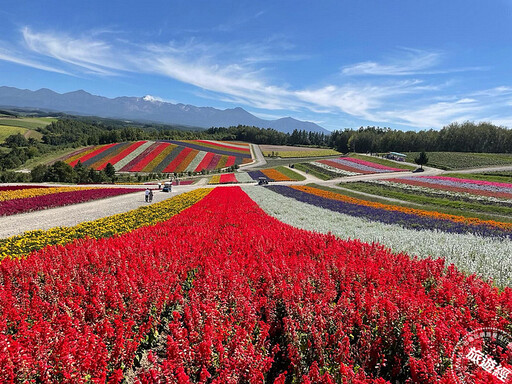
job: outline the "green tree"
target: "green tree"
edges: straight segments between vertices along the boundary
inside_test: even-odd
[[[107,163],[106,167],[104,168],[104,172],[107,177],[113,181],[115,180],[115,177],[116,171],[114,167],[111,163]]]
[[[421,151],[418,157],[416,157],[414,161],[415,161],[416,164],[420,165],[420,168],[423,169],[422,167],[428,163],[428,157],[425,152],[426,151]]]

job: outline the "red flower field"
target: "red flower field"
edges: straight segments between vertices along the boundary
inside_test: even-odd
[[[309,232],[288,226],[267,215],[238,187],[217,188],[199,202],[168,221],[114,238],[99,240],[80,240],[66,246],[48,247],[22,260],[4,260],[0,266],[0,374],[5,382],[121,383],[123,377],[141,383],[453,383],[449,367],[451,354],[458,341],[471,330],[485,325],[511,331],[512,292],[508,287],[501,292],[478,279],[465,276],[452,267],[445,268],[442,260],[414,260],[403,254],[393,254],[382,247]]]

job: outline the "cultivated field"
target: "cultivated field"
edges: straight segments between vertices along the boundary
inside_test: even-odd
[[[428,157],[429,161],[428,166],[447,170],[451,170],[482,167],[489,166],[512,166],[512,154],[473,153],[451,152],[429,152]],[[406,161],[414,163],[414,159],[419,155],[419,152],[409,152],[407,154]]]
[[[260,145],[260,150],[261,149],[264,156],[271,156],[285,158],[300,158],[317,157],[339,155],[339,152],[329,149],[324,149],[305,147],[286,146],[272,145]]]

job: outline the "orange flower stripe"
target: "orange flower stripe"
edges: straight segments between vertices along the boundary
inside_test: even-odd
[[[271,168],[272,169],[266,169],[262,170],[262,174],[263,173],[269,178],[276,181],[289,181],[293,180],[291,179],[287,176],[276,170]]]
[[[197,155],[199,152],[199,150],[193,149],[187,155],[185,158],[178,166],[175,170],[174,172],[183,172]]]
[[[290,186],[292,188],[318,196],[334,200],[376,208],[390,211],[394,211],[422,216],[449,220],[455,222],[463,223],[473,225],[486,225],[501,228],[507,230],[512,230],[512,223],[499,222],[492,220],[483,220],[476,218],[471,218],[460,216],[428,211],[419,209],[390,205],[353,198],[332,192],[306,186]]]

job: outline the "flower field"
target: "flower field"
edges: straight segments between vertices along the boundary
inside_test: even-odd
[[[161,172],[165,173],[178,172],[200,172],[204,170],[213,170],[225,168],[235,165],[245,164],[253,161],[249,146],[238,143],[232,144],[222,142],[202,140],[178,141],[169,140],[165,141],[142,141],[131,143],[117,143],[90,147],[73,152],[62,160],[74,167],[79,161],[85,166],[101,171],[110,162],[118,172]]]
[[[450,191],[457,193],[465,193],[495,198],[510,199],[512,198],[512,184],[508,183],[486,181],[439,176],[416,176],[414,177],[408,177],[392,179],[389,179],[390,182],[399,183],[411,186],[425,187],[439,190]]]
[[[322,168],[322,165],[327,166],[329,170],[337,169],[333,172],[339,172],[343,176],[348,176],[362,174],[384,173],[391,172],[397,172],[404,171],[404,169],[396,168],[357,158],[349,157],[341,157],[336,159],[320,160],[313,162]]]
[[[279,145],[259,145],[260,148],[264,156],[274,156],[284,158],[304,158],[317,157],[339,155],[340,153],[336,151],[331,149],[327,149],[307,147],[299,147]]]
[[[46,209],[86,202],[140,191],[139,189],[125,188],[99,188],[77,187],[49,187],[37,188],[20,188],[16,189],[0,190],[0,216],[4,216]]]
[[[467,277],[441,260],[419,260],[402,253],[393,253],[379,245],[345,240],[292,227],[266,214],[312,215],[302,223],[308,225],[323,217],[314,211],[320,208],[307,204],[312,210],[290,210],[290,202],[307,205],[266,188],[247,188],[253,200],[238,187],[216,188],[188,208],[162,222],[103,239],[80,239],[62,246],[47,247],[21,260],[4,259],[0,266],[0,371],[4,382],[119,383],[125,381],[143,383],[453,383],[450,367],[451,355],[458,341],[470,331],[485,326],[511,331],[512,292],[508,287],[501,291],[473,276]]]
[[[283,166],[278,166],[280,167],[264,169],[257,171],[251,171],[247,173],[252,179],[257,181],[260,177],[264,177],[270,181],[297,181],[306,179],[303,176],[292,170]]]

